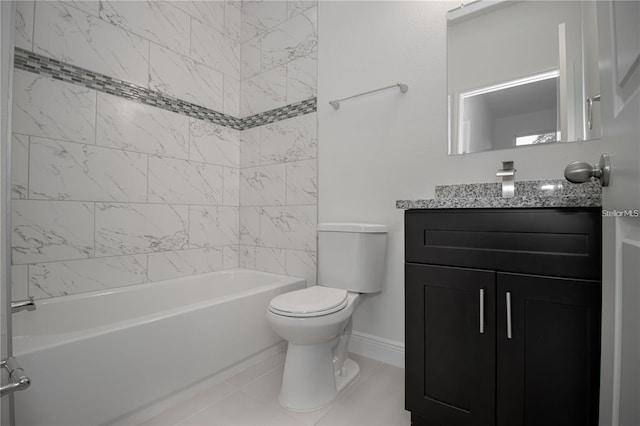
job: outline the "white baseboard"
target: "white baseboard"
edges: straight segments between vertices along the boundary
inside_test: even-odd
[[[349,342],[349,351],[359,355],[374,359],[397,367],[404,368],[405,362],[405,347],[403,343],[364,333],[353,331]]]

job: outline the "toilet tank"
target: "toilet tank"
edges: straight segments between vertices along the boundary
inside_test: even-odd
[[[324,286],[343,289],[354,292],[363,293],[372,293],[381,291],[384,280],[385,266],[385,257],[387,234],[387,229],[386,225],[355,223],[324,223],[318,225],[318,284]]]

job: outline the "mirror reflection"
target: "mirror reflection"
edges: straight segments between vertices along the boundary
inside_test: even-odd
[[[477,1],[448,12],[448,77],[450,154],[460,154],[531,145],[599,138],[599,96],[595,2],[591,1]]]

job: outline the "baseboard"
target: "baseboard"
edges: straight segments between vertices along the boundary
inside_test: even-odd
[[[349,342],[349,351],[359,355],[374,359],[388,364],[403,368],[405,364],[405,347],[403,343],[364,333],[353,331]]]

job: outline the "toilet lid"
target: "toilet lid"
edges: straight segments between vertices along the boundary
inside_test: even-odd
[[[282,294],[272,299],[270,306],[270,310],[275,313],[286,316],[303,317],[308,317],[326,315],[343,309],[347,304],[347,291],[342,289],[337,289],[319,286],[311,287]]]

